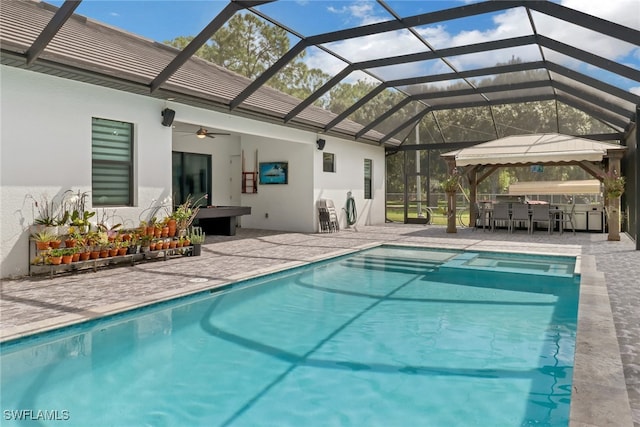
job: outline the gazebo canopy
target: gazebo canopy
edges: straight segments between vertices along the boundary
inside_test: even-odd
[[[600,162],[612,151],[622,152],[626,147],[618,145],[600,142],[578,137],[551,133],[545,134],[516,135],[498,139],[466,148],[445,153],[441,156],[446,160],[455,160],[455,166],[488,165],[497,165],[568,163],[585,161]]]
[[[509,185],[508,193],[516,195],[565,195],[588,194],[601,194],[601,184],[599,180],[595,179],[589,180],[550,181],[535,181],[514,183]]]

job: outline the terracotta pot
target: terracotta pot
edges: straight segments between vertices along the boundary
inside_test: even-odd
[[[166,227],[166,226],[162,228],[162,237],[168,237],[169,233],[169,227]]]
[[[156,244],[156,248],[154,249],[158,250],[162,250],[164,246],[165,245],[161,242],[157,242]]]
[[[171,241],[169,244],[169,248],[172,249],[176,248],[177,246],[177,241]]]
[[[72,262],[76,262],[80,260],[80,253],[76,252],[77,253],[72,254]]]
[[[62,264],[70,264],[72,261],[72,255],[63,255],[61,261]]]
[[[91,256],[91,252],[87,251],[88,252],[84,252],[77,254],[79,255],[79,259],[80,261],[84,261],[88,260]]]
[[[109,257],[113,257],[118,255],[118,249],[116,248],[112,248],[114,249],[109,249]]]
[[[102,258],[107,258],[109,255],[109,251],[107,250],[100,250],[99,253],[99,257]]]
[[[98,259],[100,256],[100,251],[91,251],[90,254],[90,259]]]
[[[154,226],[150,226],[146,228],[146,235],[153,236],[154,236],[155,231],[155,227]]]
[[[177,229],[176,220],[174,219],[170,219],[167,224],[169,231],[168,230],[168,235],[169,237],[173,237],[176,235]]]
[[[155,243],[150,243],[149,246],[149,250],[152,251],[156,250],[157,244]]]
[[[117,248],[117,255],[122,256],[127,254],[128,247],[127,249],[127,247]]]
[[[184,240],[183,241],[183,247],[189,246],[191,242],[189,241],[191,240],[186,239]]]
[[[56,240],[58,241],[53,241],[49,242],[51,248],[56,249],[60,247],[62,242],[61,240]]]
[[[50,246],[50,242],[45,242],[37,241],[36,244],[37,249],[40,250],[45,250],[49,248]]]
[[[49,260],[49,264],[54,265],[60,265],[62,261],[62,256],[52,256],[47,260]]]
[[[74,247],[75,247],[76,243],[76,240],[72,239],[68,239],[64,241],[65,247],[69,248]]]

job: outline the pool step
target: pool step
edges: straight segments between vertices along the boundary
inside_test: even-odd
[[[536,260],[524,260],[507,255],[502,256],[497,254],[493,254],[488,256],[477,253],[463,253],[451,259],[441,266],[445,269],[455,269],[479,271],[498,272],[532,276],[540,275],[543,276],[566,277],[573,277],[573,267],[568,264],[563,264],[556,260],[548,260],[544,259]]]
[[[362,255],[345,260],[342,264],[347,267],[368,269],[389,272],[395,272],[420,275],[432,272],[438,269],[442,262],[434,261],[429,261],[421,259],[399,258],[395,258],[391,259],[380,256],[370,255]]]

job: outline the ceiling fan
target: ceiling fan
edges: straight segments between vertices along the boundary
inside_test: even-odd
[[[202,127],[200,127],[196,133],[196,137],[202,139],[207,137],[211,138],[215,138],[217,134],[218,135],[231,135],[228,133],[220,133],[210,132],[206,129]]]
[[[214,138],[218,135],[231,135],[228,133],[212,132],[208,131],[205,127],[200,126],[198,130],[194,133],[196,137],[200,139],[209,138]],[[192,135],[194,135],[193,131],[176,131],[178,132],[187,134]]]

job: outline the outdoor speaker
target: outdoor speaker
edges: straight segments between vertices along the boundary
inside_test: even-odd
[[[168,108],[165,108],[161,113],[163,118],[162,121],[162,125],[168,127],[172,125],[175,115],[175,111]]]
[[[318,150],[323,150],[324,147],[326,143],[327,142],[323,139],[318,139],[317,142],[317,146]]]

